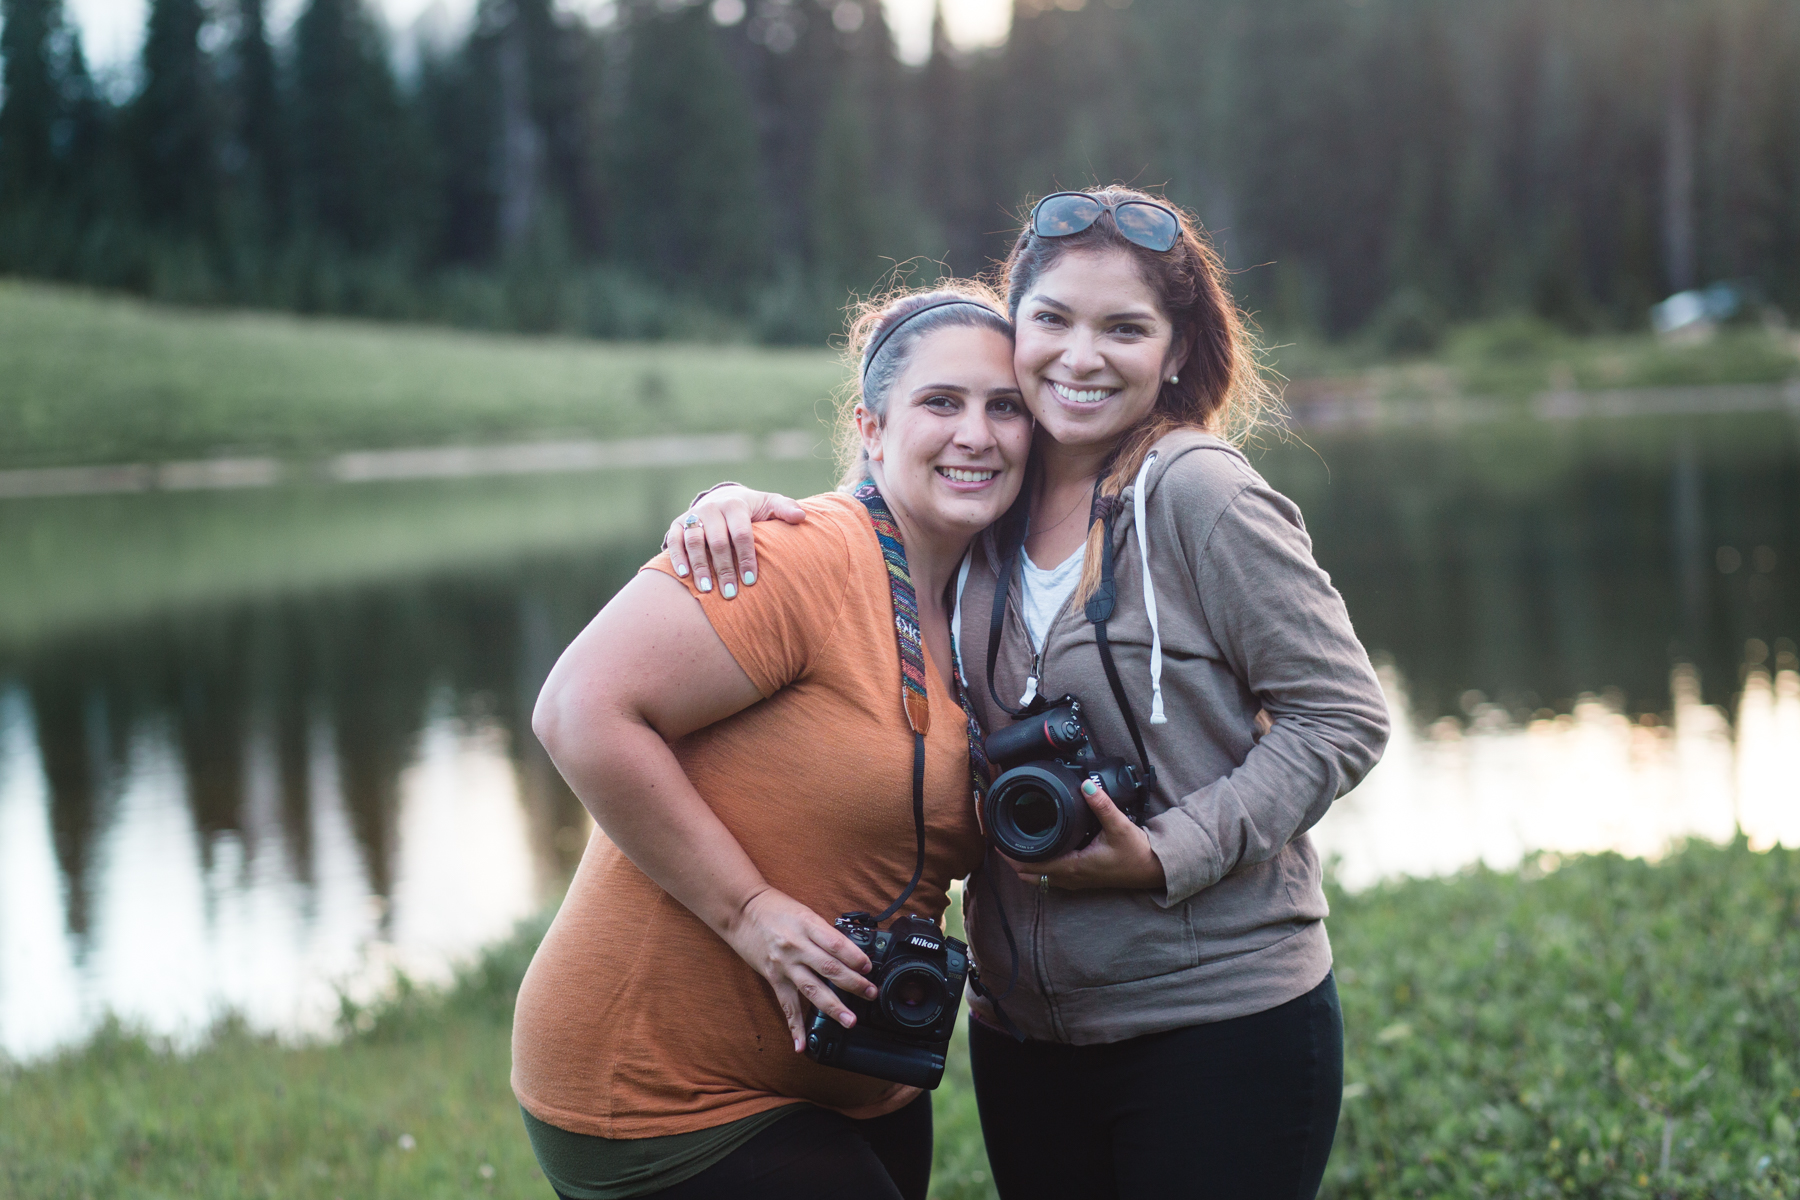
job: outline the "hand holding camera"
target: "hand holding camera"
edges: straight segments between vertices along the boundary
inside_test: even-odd
[[[1162,865],[1151,846],[1147,832],[1126,815],[1102,787],[1087,795],[1084,784],[1083,795],[1099,827],[1097,835],[1082,848],[1042,863],[1010,862],[1022,882],[1030,886],[1043,886],[1071,890],[1109,888],[1164,889],[1167,882]]]
[[[1098,752],[1083,720],[1080,701],[1068,695],[987,738],[989,761],[1004,769],[989,788],[984,804],[984,823],[995,848],[1012,862],[1025,883],[1068,888],[1140,888],[1165,886],[1164,872],[1141,825],[1146,788],[1137,766]]]
[[[859,945],[800,902],[770,886],[750,898],[725,936],[732,949],[771,985],[798,1052],[804,1049],[806,1037],[803,998],[834,1020],[849,1026],[858,1019],[841,997],[858,995],[874,998],[878,989],[862,974],[871,970],[870,958]]]
[[[857,1015],[855,1025],[828,1019],[826,1011],[816,1012],[807,1034],[806,1053],[819,1063],[929,1090],[940,1083],[969,968],[966,944],[943,934],[935,922],[916,916],[901,916],[883,931],[867,912],[851,912],[839,917],[835,927],[869,956],[873,990],[860,996],[836,990],[838,998]]]

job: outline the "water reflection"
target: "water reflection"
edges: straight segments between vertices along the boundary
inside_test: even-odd
[[[1727,841],[1741,828],[1754,846],[1800,845],[1800,670],[1752,671],[1741,697],[1735,731],[1720,708],[1702,702],[1697,671],[1682,663],[1669,676],[1673,704],[1666,720],[1648,712],[1633,718],[1599,697],[1584,695],[1569,713],[1517,723],[1496,705],[1480,704],[1467,724],[1449,716],[1424,724],[1409,710],[1405,682],[1391,666],[1381,672],[1395,720],[1393,737],[1381,763],[1357,790],[1336,805],[1314,834],[1324,855],[1336,859],[1336,877],[1354,889],[1392,876],[1446,873],[1478,861],[1498,869],[1515,866],[1530,850],[1565,854],[1608,851],[1653,858],[1688,836]]]
[[[267,1028],[322,1030],[336,1009],[336,987],[369,988],[392,966],[428,978],[534,909],[566,876],[586,837],[587,819],[528,733],[530,703],[556,652],[640,561],[637,550],[493,577],[429,582],[257,604],[136,624],[24,654],[0,703],[0,1046],[13,1054],[33,1053],[78,1034],[108,1009],[155,1029],[191,1034],[228,1008]]]
[[[1268,449],[1259,462],[1267,476],[1301,504],[1319,556],[1346,597],[1365,644],[1390,653],[1408,682],[1411,704],[1428,718],[1464,711],[1464,693],[1474,690],[1521,721],[1544,709],[1567,712],[1581,693],[1613,690],[1628,713],[1670,711],[1670,666],[1686,661],[1699,669],[1706,702],[1731,706],[1740,688],[1747,644],[1800,638],[1800,425],[1787,415],[1683,422],[1624,421],[1553,427],[1500,424],[1432,430],[1370,432]]]

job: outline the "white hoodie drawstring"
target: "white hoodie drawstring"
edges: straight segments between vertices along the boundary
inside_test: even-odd
[[[963,605],[963,595],[971,565],[972,547],[965,554],[961,562],[956,583],[955,600],[951,625],[951,635],[953,658],[956,674],[965,693],[969,690],[960,652],[959,635]]]
[[[1167,724],[1160,683],[1162,668],[1162,653],[1157,608],[1148,555],[1148,531],[1146,521],[1146,485],[1149,469],[1158,456],[1153,450],[1147,456],[1137,475],[1134,487],[1133,512],[1140,552],[1144,601],[1152,633],[1152,641],[1149,666],[1153,692],[1150,725]]]

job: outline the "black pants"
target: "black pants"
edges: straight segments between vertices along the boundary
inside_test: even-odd
[[[933,1151],[932,1100],[927,1092],[893,1114],[865,1120],[853,1120],[811,1105],[778,1121],[712,1167],[644,1200],[926,1200]]]
[[[1312,1200],[1320,1185],[1335,1133],[1342,1091],[1343,1045],[1341,1012],[1334,980],[1329,974],[1314,991],[1269,1011],[1108,1044],[1079,1046],[1015,1040],[975,1021],[970,1024],[970,1050],[979,1111],[994,1181],[1003,1200],[1193,1198]]]

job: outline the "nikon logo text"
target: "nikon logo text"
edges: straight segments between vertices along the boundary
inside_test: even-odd
[[[909,943],[915,946],[926,950],[935,951],[939,950],[940,946],[937,942],[918,936],[912,936],[908,938]]]

